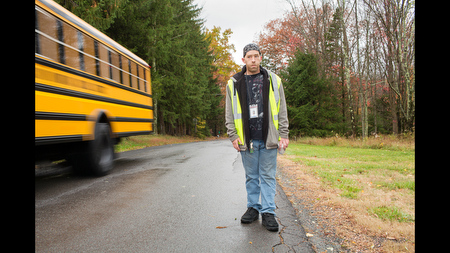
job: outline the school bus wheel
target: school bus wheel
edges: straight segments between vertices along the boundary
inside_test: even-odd
[[[114,150],[114,145],[113,140],[111,137],[111,129],[108,123],[97,122],[95,128],[95,139],[90,141],[81,142],[74,153],[73,151],[68,158],[73,167],[75,172],[80,175],[85,175],[104,176],[113,168]]]
[[[111,137],[111,131],[110,127],[108,123],[97,123],[95,130],[95,138],[93,141],[89,141],[89,150],[87,158],[88,160],[88,167],[90,170],[90,172],[96,176],[102,176],[108,173],[113,167],[114,152],[114,148],[113,141]]]

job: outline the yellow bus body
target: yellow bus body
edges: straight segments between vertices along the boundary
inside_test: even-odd
[[[113,168],[114,146],[122,137],[152,133],[154,120],[150,70],[149,64],[107,36],[51,0],[35,0],[35,157],[36,161],[45,159],[52,160],[65,159],[74,166],[75,171],[102,176]]]
[[[123,61],[129,61],[128,66],[124,63],[121,67],[113,66],[112,62],[105,57],[89,54],[69,45],[70,38],[66,35],[62,42],[48,34],[57,34],[51,31],[46,33],[36,28],[36,44],[40,47],[35,54],[35,139],[36,145],[52,144],[90,140],[94,139],[95,125],[101,115],[106,115],[106,121],[110,126],[113,138],[142,134],[150,134],[153,130],[153,105],[151,89],[150,69],[144,61],[74,15],[52,1],[46,0],[36,0],[36,27],[41,23],[57,20],[63,24],[62,28],[70,27],[71,34],[81,34],[85,40],[94,41],[105,50],[119,56]],[[53,52],[64,47],[67,58],[68,51],[74,51],[73,55],[83,54],[84,61],[95,59],[98,71],[104,72],[100,75],[66,64],[68,60],[58,62],[58,57],[45,55],[47,45],[53,46]],[[107,78],[108,74],[112,75],[112,71],[108,67],[121,74],[122,83],[117,79]],[[131,86],[132,77],[134,82]]]

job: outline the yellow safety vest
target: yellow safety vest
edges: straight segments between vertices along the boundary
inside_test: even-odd
[[[281,78],[272,72],[268,70],[270,82],[269,97],[269,103],[272,116],[273,122],[278,131],[278,115],[280,106],[279,85],[277,84],[281,83]],[[230,90],[232,106],[233,110],[234,122],[236,131],[240,139],[245,142],[244,137],[244,131],[243,126],[242,115],[241,102],[240,104],[238,93],[236,89],[234,89],[234,85],[236,81],[232,76],[227,85]],[[239,142],[241,145],[245,144]]]

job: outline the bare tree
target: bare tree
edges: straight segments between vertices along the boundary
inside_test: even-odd
[[[401,127],[403,131],[413,131],[415,119],[415,68],[414,64],[415,42],[415,1],[405,0],[383,0],[363,0],[366,5],[372,12],[376,18],[378,29],[383,32],[382,37],[386,46],[385,49],[385,61],[387,65],[387,70],[385,75],[390,88],[393,91],[392,112],[395,119],[397,118],[397,106],[400,113]],[[393,125],[394,133],[398,133],[398,123],[394,121]]]

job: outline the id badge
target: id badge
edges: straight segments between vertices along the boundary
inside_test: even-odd
[[[250,118],[258,118],[258,106],[257,104],[253,104],[249,106],[249,110]]]

